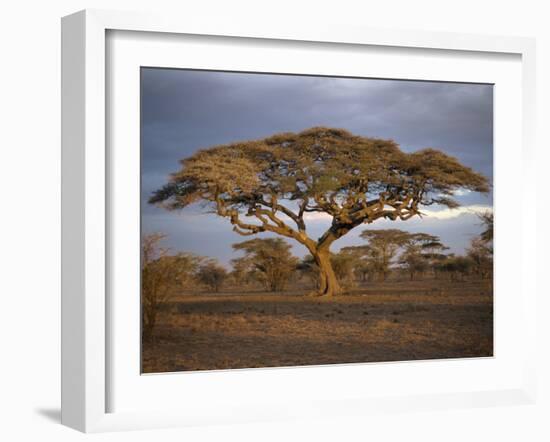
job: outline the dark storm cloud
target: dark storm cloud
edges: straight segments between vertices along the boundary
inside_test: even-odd
[[[358,135],[395,139],[406,152],[428,147],[438,148],[458,158],[464,163],[492,178],[492,86],[488,85],[292,76],[156,69],[142,69],[142,196],[144,203],[152,191],[165,183],[167,175],[178,168],[178,160],[190,155],[198,148],[241,140],[261,138],[280,131],[298,131],[314,126],[342,127]],[[169,230],[175,244],[184,249],[187,226],[180,221],[175,228],[176,214],[168,213],[143,203],[143,231]],[[238,241],[224,220],[214,221],[219,244]],[[491,204],[491,198],[470,194],[461,198],[464,204]],[[454,239],[461,235],[458,231]]]

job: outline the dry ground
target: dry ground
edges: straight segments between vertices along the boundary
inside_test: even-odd
[[[378,283],[354,289],[348,295],[327,299],[303,296],[307,289],[280,294],[253,292],[240,292],[183,294],[172,299],[159,314],[154,341],[144,343],[142,350],[143,373],[159,372],[342,363],[493,356],[493,308],[492,289],[488,282],[409,281]]]

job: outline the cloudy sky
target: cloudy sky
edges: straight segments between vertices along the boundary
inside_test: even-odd
[[[142,233],[162,232],[168,235],[164,245],[175,251],[188,251],[217,258],[226,265],[235,256],[230,245],[246,239],[233,232],[229,220],[202,213],[200,207],[191,206],[179,212],[169,212],[146,203],[152,192],[164,184],[169,174],[179,168],[178,160],[192,155],[197,149],[238,141],[262,138],[278,132],[299,131],[315,126],[344,128],[357,135],[393,139],[407,152],[429,147],[437,148],[460,159],[462,163],[492,179],[493,173],[493,90],[491,85],[412,81],[276,75],[142,68],[141,93],[142,205]],[[416,217],[406,222],[378,220],[368,228],[395,228],[438,235],[456,253],[462,253],[471,238],[483,229],[475,213],[492,206],[492,195],[460,194],[461,208],[453,210],[429,207],[422,219]],[[321,215],[308,219],[309,235],[316,238],[328,227],[330,221]],[[344,246],[360,243],[358,236],[365,226],[360,226],[333,244],[334,251]],[[300,257],[307,252],[297,243],[293,252]]]

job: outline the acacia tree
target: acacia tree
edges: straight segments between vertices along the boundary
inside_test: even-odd
[[[235,268],[243,267],[248,268],[257,275],[266,288],[271,291],[279,291],[283,290],[290,277],[295,270],[298,264],[298,259],[292,255],[290,251],[291,247],[286,241],[280,238],[273,238],[261,239],[257,238],[252,240],[242,242],[232,245],[233,249],[237,251],[244,251],[245,257],[234,259],[232,262]]]
[[[227,270],[222,266],[214,259],[209,259],[200,266],[197,273],[197,278],[200,282],[204,284],[211,290],[218,293],[222,285],[226,279],[228,275]]]
[[[253,279],[254,273],[254,268],[251,262],[242,258],[231,259],[232,270],[229,275],[232,279],[235,284],[240,287],[248,285]]]
[[[343,247],[338,254],[349,256],[352,258],[353,268],[353,272],[356,279],[362,282],[373,279],[371,278],[377,273],[376,266],[373,261],[368,259],[369,251],[365,246],[349,246],[347,247]]]
[[[367,260],[371,262],[374,269],[380,276],[382,281],[386,280],[389,273],[391,264],[399,249],[408,244],[411,240],[411,234],[407,232],[397,229],[384,229],[380,230],[366,230],[361,233],[360,237],[367,241],[367,246],[357,246],[363,250]]]
[[[444,259],[437,263],[437,268],[441,271],[447,273],[452,281],[464,280],[465,276],[469,274],[474,264],[470,257],[458,255],[458,256],[453,255],[449,255]]]
[[[399,261],[404,267],[410,275],[410,279],[413,280],[416,274],[425,272],[443,257],[442,252],[449,248],[442,244],[439,237],[423,233],[411,233],[404,250],[400,257]]]
[[[394,141],[357,136],[342,129],[317,127],[298,133],[282,133],[259,140],[233,143],[204,149],[181,161],[181,169],[171,175],[169,182],[153,194],[149,201],[171,210],[180,209],[199,201],[206,202],[218,215],[229,219],[235,232],[244,235],[272,232],[297,241],[307,248],[318,266],[320,275],[319,295],[333,295],[341,291],[330,261],[331,244],[362,223],[370,224],[379,219],[407,220],[419,213],[422,205],[440,204],[449,207],[458,207],[452,195],[460,188],[481,192],[489,191],[486,178],[461,164],[457,159],[433,149],[426,149],[411,153],[404,153]],[[331,226],[317,239],[308,235],[305,216],[309,213],[323,213],[331,218]]]
[[[480,214],[479,217],[482,222],[484,227],[484,231],[480,235],[481,240],[488,244],[493,242],[493,238],[494,228],[493,229],[494,221],[494,215],[492,211],[487,211]]]
[[[494,222],[494,217],[493,212],[489,210],[478,215],[482,222],[484,229],[482,233],[477,237],[472,239],[469,247],[466,251],[468,256],[472,261],[474,265],[474,270],[482,279],[486,279],[491,275],[493,268],[493,244],[494,230],[493,226]]]
[[[493,265],[493,258],[492,245],[489,244],[481,238],[472,238],[469,246],[466,251],[468,257],[472,260],[474,267],[474,271],[483,279],[488,278],[492,271]]]
[[[367,241],[366,245],[344,247],[341,251],[349,254],[353,254],[358,257],[365,263],[364,270],[378,275],[382,281],[385,281],[389,273],[391,264],[399,249],[405,245],[409,239],[410,233],[397,229],[384,229],[380,230],[366,230],[361,233],[360,237]]]

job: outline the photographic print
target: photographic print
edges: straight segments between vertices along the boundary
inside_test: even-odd
[[[483,84],[151,68],[141,69],[141,364],[144,373],[484,357],[493,356],[493,85]]]

